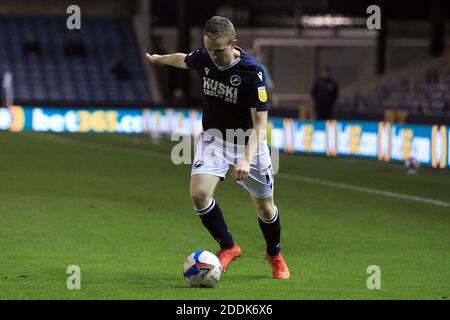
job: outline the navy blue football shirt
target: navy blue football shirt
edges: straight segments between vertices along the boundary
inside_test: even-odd
[[[211,59],[205,47],[195,50],[186,56],[185,62],[189,69],[193,69],[198,73],[201,78],[202,90],[204,98],[203,114],[202,125],[204,130],[213,129],[217,129],[221,131],[224,138],[226,137],[226,129],[242,129],[245,131],[253,127],[251,115],[251,111],[263,111],[268,110],[265,75],[262,67],[255,58],[240,48],[235,47],[240,53],[240,57],[235,60],[231,65],[224,67],[218,67]]]

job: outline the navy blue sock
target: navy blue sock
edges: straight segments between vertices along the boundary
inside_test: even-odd
[[[206,227],[211,235],[220,245],[221,249],[233,247],[234,243],[232,236],[229,232],[223,216],[222,212],[220,208],[213,198],[210,203],[206,208],[200,210],[194,209],[200,217],[204,226]]]
[[[274,256],[279,254],[280,250],[280,241],[281,227],[278,210],[275,206],[275,213],[274,217],[270,220],[266,220],[258,216],[259,225],[265,239],[267,247],[266,249],[268,254]]]

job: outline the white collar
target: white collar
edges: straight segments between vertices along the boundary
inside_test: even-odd
[[[228,70],[241,61],[241,58],[239,57],[237,58],[230,64],[226,66],[220,66],[216,65],[216,66],[219,70],[220,71]]]
[[[231,68],[241,61],[241,57],[238,57],[230,64],[226,66],[220,66],[216,65],[217,69],[218,68],[220,72],[221,71],[227,70]],[[242,55],[243,50],[240,47],[236,46],[236,50],[240,51]],[[215,64],[214,61],[213,63]]]

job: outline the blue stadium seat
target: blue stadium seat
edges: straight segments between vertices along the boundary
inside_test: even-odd
[[[83,25],[80,33],[89,54],[84,58],[69,58],[64,55],[64,45],[71,32],[65,28],[66,16],[0,16],[0,72],[12,71],[15,79],[14,83],[15,95],[16,100],[24,100],[35,103],[53,101],[57,103],[63,102],[69,104],[112,103],[130,105],[134,103],[148,103],[150,99],[146,75],[141,63],[140,56],[130,21],[123,18],[83,17]],[[122,81],[116,80],[111,73],[110,67],[113,57],[120,57],[132,76],[130,80]],[[42,57],[25,56],[23,52],[23,45],[31,33],[35,34],[42,49]]]

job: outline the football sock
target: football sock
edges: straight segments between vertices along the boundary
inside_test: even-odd
[[[281,228],[279,216],[277,207],[275,207],[275,214],[273,218],[269,220],[263,218],[258,216],[259,225],[265,239],[267,247],[267,253],[273,256],[278,255],[280,251],[280,238]]]
[[[233,247],[234,243],[232,236],[229,232],[226,224],[221,210],[216,201],[212,198],[209,204],[204,208],[200,210],[194,208],[197,213],[200,217],[204,226],[206,227],[211,235],[219,244],[222,249],[229,248]]]

